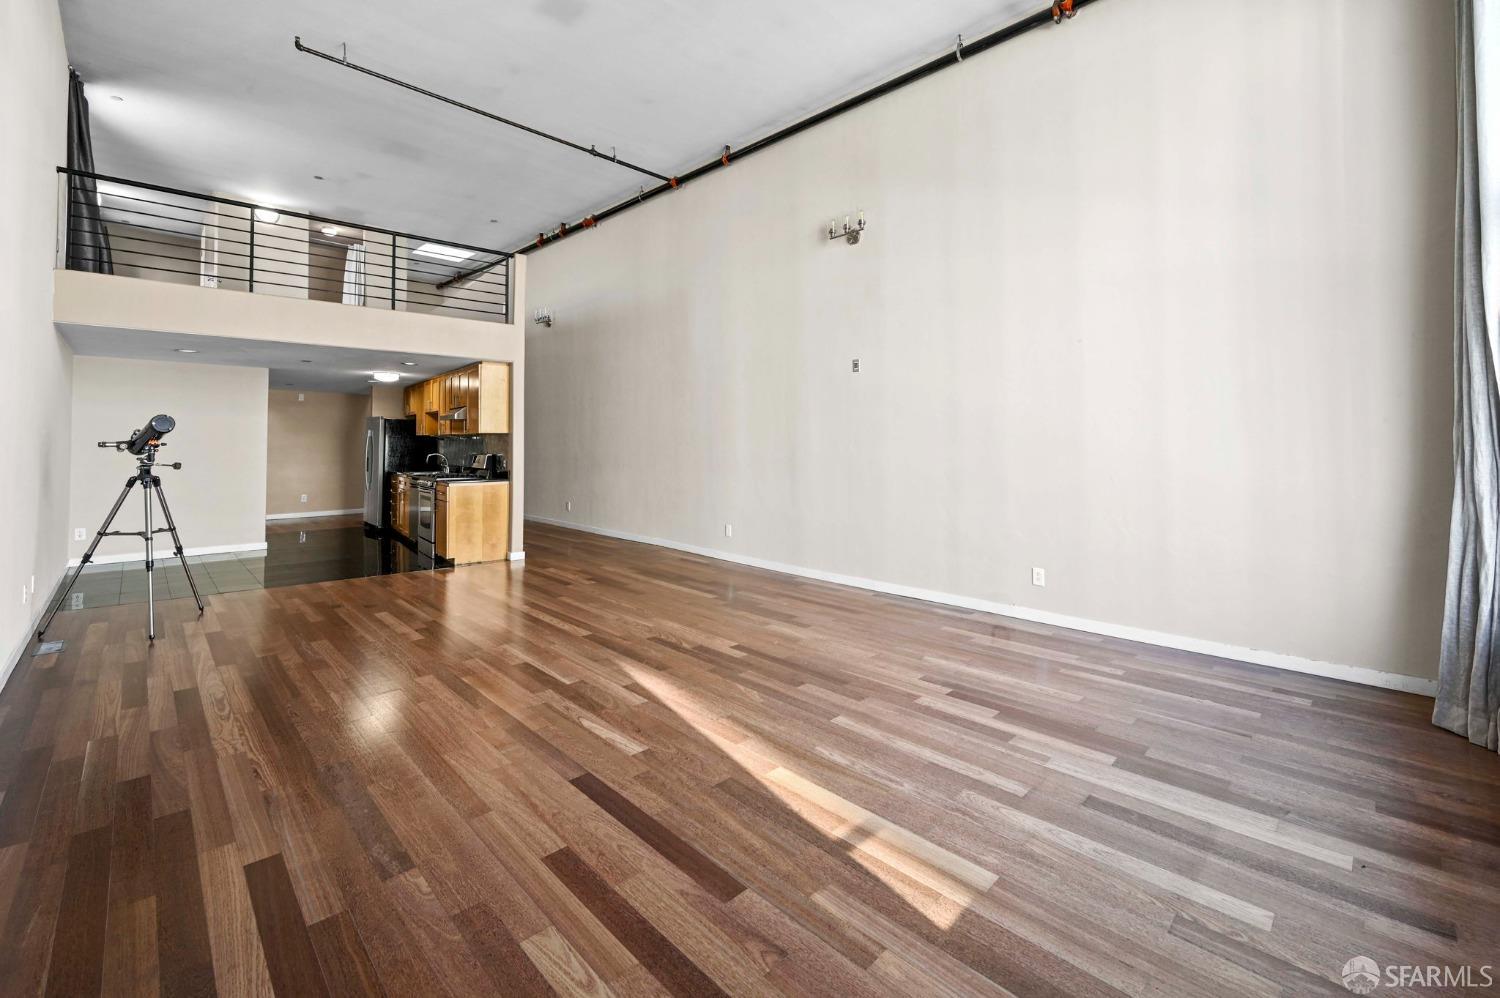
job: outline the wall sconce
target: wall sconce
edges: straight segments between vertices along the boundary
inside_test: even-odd
[[[857,245],[866,226],[865,214],[861,210],[857,216],[857,222],[851,224],[850,216],[846,215],[841,228],[838,225],[836,220],[830,220],[827,236],[830,242],[841,237],[850,245]]]
[[[532,320],[534,324],[546,326],[550,328],[553,324],[553,314],[551,308],[537,308],[533,314]]]

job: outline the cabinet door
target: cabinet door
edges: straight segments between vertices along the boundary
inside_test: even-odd
[[[440,497],[435,504],[434,539],[435,552],[438,557],[449,558],[448,549],[448,514],[449,506],[446,497]]]
[[[478,385],[476,406],[478,417],[474,433],[509,433],[511,404],[510,391],[510,364],[498,362],[485,362],[477,367]]]

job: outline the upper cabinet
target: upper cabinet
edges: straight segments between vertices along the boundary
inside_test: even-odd
[[[510,364],[501,362],[480,362],[405,388],[405,412],[417,420],[416,431],[422,435],[469,435],[511,432]]]

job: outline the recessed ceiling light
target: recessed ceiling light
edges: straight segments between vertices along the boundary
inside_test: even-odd
[[[400,362],[403,366],[413,367],[418,365],[417,363],[412,361],[404,361]]]
[[[253,213],[256,220],[267,223],[274,223],[278,221],[280,216],[278,211],[268,208],[255,208]]]
[[[498,223],[498,219],[494,218],[490,218],[492,219],[489,219],[489,223],[493,224]]]
[[[400,373],[379,371],[371,372],[371,376],[374,381],[382,383],[393,383],[399,381],[401,376]]]
[[[321,227],[320,231],[326,236],[334,236],[338,234],[339,230],[336,226],[329,225]]]
[[[111,100],[115,102],[124,102],[125,98],[119,95],[111,95]]]
[[[424,256],[449,262],[461,262],[473,256],[474,252],[458,248],[429,242],[421,245],[411,251],[412,255]]]
[[[198,349],[188,348],[174,348],[176,352],[184,354],[194,354],[198,352]]]
[[[313,179],[316,180],[321,181],[325,179],[325,177],[321,175],[313,175]]]
[[[302,359],[298,362],[305,364],[311,364],[313,360],[307,359]]]

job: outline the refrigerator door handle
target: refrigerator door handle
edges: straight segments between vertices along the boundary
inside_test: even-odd
[[[365,480],[367,485],[371,484],[371,471],[373,456],[373,440],[374,434],[372,430],[367,429],[365,452]]]

